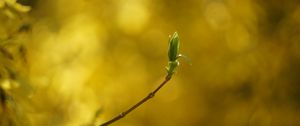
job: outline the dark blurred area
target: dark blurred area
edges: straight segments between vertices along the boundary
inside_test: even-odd
[[[0,0],[0,101],[1,105],[0,114],[0,125],[7,126],[31,125],[36,126],[79,126],[98,125],[106,121],[128,108],[146,95],[158,85],[166,74],[168,39],[168,35],[178,31],[181,42],[181,53],[187,56],[191,62],[181,59],[180,67],[172,80],[154,98],[113,125],[132,126],[300,126],[300,90],[300,35],[300,0],[268,0],[264,1],[254,0],[175,0],[171,1],[163,0],[76,0],[72,1],[64,0]]]

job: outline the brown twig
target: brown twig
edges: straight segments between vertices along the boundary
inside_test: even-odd
[[[172,75],[168,74],[165,78],[165,79],[156,89],[151,92],[145,97],[137,103],[127,110],[121,113],[110,120],[100,125],[101,126],[107,126],[119,120],[124,117],[129,113],[134,110],[138,107],[140,106],[147,101],[155,96],[156,93],[171,79]]]

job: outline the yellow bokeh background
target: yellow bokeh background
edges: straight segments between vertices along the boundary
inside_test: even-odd
[[[265,1],[253,0],[135,0],[18,0],[19,4],[14,7],[11,3],[15,0],[0,0],[0,37],[1,43],[13,43],[0,45],[0,83],[5,95],[10,96],[13,102],[0,103],[4,106],[0,112],[0,125],[57,126],[80,126],[99,125],[125,110],[145,96],[161,82],[166,74],[165,67],[167,63],[168,36],[178,31],[181,42],[180,52],[192,60],[180,59],[180,67],[172,80],[152,99],[119,121],[112,124],[114,126],[284,126],[295,126],[300,125],[299,115],[300,101],[300,36],[300,3],[296,0],[269,0]],[[29,24],[30,29],[23,32],[15,32],[23,24]],[[14,69],[16,77],[7,76],[8,67]],[[19,9],[20,4],[30,7],[30,11]],[[9,59],[6,53],[11,53],[13,59]],[[26,52],[19,51],[21,47],[26,49]]]

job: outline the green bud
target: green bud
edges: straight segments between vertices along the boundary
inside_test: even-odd
[[[170,61],[169,60],[168,65],[166,68],[169,76],[173,75],[176,71],[176,69],[179,65],[179,62],[177,61]]]
[[[169,48],[168,53],[169,61],[174,61],[178,58],[179,52],[179,45],[180,43],[179,38],[177,32],[176,32],[170,37],[169,44]]]

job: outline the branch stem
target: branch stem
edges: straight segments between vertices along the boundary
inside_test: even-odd
[[[137,103],[131,107],[127,110],[121,113],[110,120],[100,125],[101,126],[107,126],[119,120],[124,117],[131,112],[140,106],[144,103],[148,101],[149,99],[153,98],[158,91],[171,79],[172,75],[168,74],[165,78],[165,79],[156,89],[151,92],[145,97],[142,99]]]

